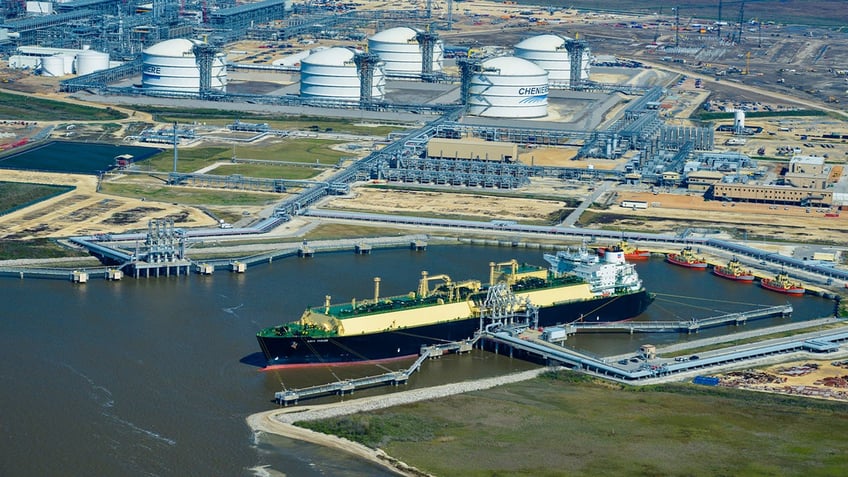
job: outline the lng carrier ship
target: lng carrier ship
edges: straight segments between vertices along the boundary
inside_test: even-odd
[[[630,318],[643,313],[653,298],[647,293],[633,265],[626,262],[623,252],[607,252],[602,260],[582,249],[575,252],[563,251],[545,257],[551,268],[527,264],[520,264],[515,260],[498,264],[490,262],[489,285],[484,285],[478,280],[453,281],[448,275],[431,275],[423,271],[418,290],[404,295],[381,297],[379,293],[380,279],[375,277],[374,299],[332,304],[328,295],[323,306],[307,308],[298,321],[264,329],[257,333],[257,339],[269,366],[336,363],[400,358],[418,354],[422,346],[469,339],[483,326],[483,309],[488,290],[506,284],[516,303],[537,310],[538,326],[549,326],[582,320],[601,321],[617,321]],[[517,308],[510,311],[517,315],[526,310]],[[433,281],[439,282],[430,289]]]

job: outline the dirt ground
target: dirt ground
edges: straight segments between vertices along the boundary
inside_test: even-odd
[[[502,197],[495,197],[473,194],[448,194],[440,192],[375,189],[357,188],[348,196],[333,198],[324,204],[324,207],[345,210],[356,210],[383,213],[417,214],[425,216],[439,216],[447,218],[470,218],[526,221],[546,221],[552,215],[557,214],[567,206],[564,202]]]
[[[682,224],[691,227],[720,227],[730,230],[746,230],[750,238],[763,237],[794,242],[800,242],[824,240],[845,243],[848,239],[848,214],[843,213],[836,217],[824,217],[826,209],[807,208],[796,206],[779,206],[738,202],[706,201],[700,193],[662,193],[617,191],[608,212],[624,217],[621,221],[622,228],[631,229],[637,223],[642,223],[645,231],[668,232],[678,230]],[[624,200],[643,201],[648,203],[648,209],[635,209],[618,206]]]
[[[214,219],[192,207],[111,196],[96,192],[97,177],[84,175],[27,172],[1,170],[0,177],[1,181],[75,186],[75,190],[5,215],[0,216],[0,239],[24,239],[86,235],[104,233],[116,233],[134,230],[146,230],[149,221],[153,219],[172,218],[178,226],[194,227],[214,225]]]
[[[749,370],[718,375],[721,381],[720,385],[724,386],[782,394],[795,395],[848,402],[848,363],[842,360],[836,361],[825,361],[806,360],[778,364],[762,370]]]

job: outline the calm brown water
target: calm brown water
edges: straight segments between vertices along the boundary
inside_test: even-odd
[[[288,259],[251,269],[241,276],[221,271],[209,276],[90,282],[81,286],[62,281],[0,278],[0,407],[0,475],[240,476],[253,474],[252,468],[266,466],[293,476],[360,476],[389,475],[371,466],[321,448],[277,437],[252,435],[243,420],[252,413],[273,408],[272,395],[284,386],[297,387],[402,368],[405,363],[259,372],[261,359],[254,334],[260,328],[295,319],[307,305],[320,304],[328,293],[340,300],[372,296],[374,275],[382,277],[381,294],[390,295],[415,289],[421,270],[448,274],[457,279],[488,277],[488,262],[516,259],[544,265],[540,252],[520,249],[473,247],[432,247],[423,253],[404,250],[378,251],[364,257],[346,253],[319,255],[311,259]],[[671,319],[713,315],[759,304],[784,304],[785,296],[654,261],[638,266],[648,288],[661,294],[645,315],[651,319]],[[411,379],[410,387],[502,374],[533,367],[528,363],[478,351],[469,356],[430,361]],[[584,335],[568,339],[571,346],[600,355],[629,352],[645,342],[661,344],[682,338],[674,334],[660,335]],[[793,300],[795,321],[832,314],[832,302],[810,297]],[[356,396],[394,391],[391,387],[358,392]],[[700,333],[697,338],[727,332],[727,328]],[[770,324],[768,320],[747,325],[746,329]]]

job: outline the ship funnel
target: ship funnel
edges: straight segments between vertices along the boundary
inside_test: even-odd
[[[329,313],[330,306],[331,300],[331,296],[329,295],[325,295],[325,315],[328,315]]]
[[[621,251],[606,251],[604,255],[605,261],[608,263],[625,263],[625,253]]]
[[[374,280],[374,304],[378,303],[380,290],[380,281],[381,281],[380,277],[375,277]]]

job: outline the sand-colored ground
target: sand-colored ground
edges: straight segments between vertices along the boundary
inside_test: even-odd
[[[567,206],[564,202],[502,197],[495,197],[472,194],[448,194],[439,192],[374,189],[359,188],[354,190],[350,196],[331,198],[323,207],[345,210],[366,210],[377,213],[399,213],[407,215],[416,214],[427,216],[459,217],[487,219],[532,221],[546,220],[553,214],[557,214]]]
[[[825,209],[808,208],[796,206],[779,206],[764,204],[738,202],[706,201],[700,193],[662,193],[619,191],[611,201],[611,209],[596,212],[608,212],[625,217],[631,229],[635,221],[641,222],[654,231],[671,231],[683,224],[693,227],[722,227],[726,229],[745,230],[750,237],[760,236],[775,239],[799,242],[816,240],[837,241],[848,230],[848,214],[843,213],[836,217],[825,217]],[[648,202],[648,209],[633,209],[618,206],[621,202],[627,200]],[[670,223],[666,226],[659,224],[664,220]]]
[[[26,239],[52,237],[62,237],[103,233],[116,233],[134,230],[146,230],[148,222],[153,219],[172,218],[178,226],[194,227],[214,225],[214,219],[192,207],[106,195],[96,192],[97,180],[96,176],[0,170],[0,181],[75,186],[74,190],[0,217],[0,238]]]

